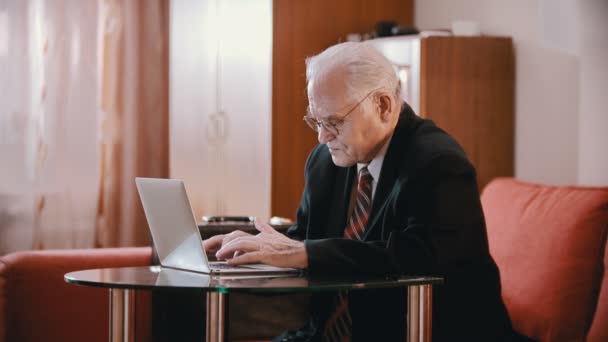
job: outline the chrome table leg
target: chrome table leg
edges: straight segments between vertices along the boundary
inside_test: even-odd
[[[134,342],[134,326],[135,304],[135,291],[128,289],[110,289],[110,325],[109,338],[110,342]]]
[[[432,318],[432,285],[418,285],[408,287],[407,330],[407,342],[431,342]]]
[[[207,294],[206,329],[206,342],[223,342],[227,340],[228,298],[227,294],[208,291]]]

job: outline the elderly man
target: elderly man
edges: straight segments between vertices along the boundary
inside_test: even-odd
[[[391,64],[368,43],[349,43],[334,46],[307,60],[307,86],[309,111],[303,120],[317,133],[319,142],[308,158],[305,169],[306,182],[295,225],[284,236],[265,224],[255,223],[260,234],[250,235],[239,231],[205,240],[205,247],[233,265],[258,262],[279,266],[305,269],[311,276],[336,272],[374,275],[405,274],[436,275],[445,277],[445,284],[435,288],[433,305],[433,341],[506,341],[512,333],[509,319],[501,299],[499,272],[489,252],[484,219],[480,203],[474,168],[457,142],[430,121],[417,117],[410,107],[399,98],[400,85]],[[276,340],[313,341],[405,341],[405,295],[404,290],[379,290],[354,291],[346,295],[315,295],[312,302],[313,316],[305,327],[296,332],[286,332]]]

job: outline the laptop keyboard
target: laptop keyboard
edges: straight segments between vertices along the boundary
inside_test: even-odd
[[[247,267],[237,266],[232,266],[225,263],[214,263],[210,265],[212,269],[247,269]]]

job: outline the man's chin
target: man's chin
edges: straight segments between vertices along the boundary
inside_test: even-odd
[[[342,155],[335,155],[333,154],[331,155],[333,163],[337,166],[342,167],[348,167],[352,166],[357,163],[353,161],[346,157]]]

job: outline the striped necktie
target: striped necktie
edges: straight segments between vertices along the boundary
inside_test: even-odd
[[[362,240],[365,231],[365,227],[371,210],[372,202],[372,181],[373,179],[366,166],[360,169],[355,203],[346,228],[344,234],[344,238],[351,239]],[[324,340],[331,342],[346,342],[351,340],[352,324],[352,319],[349,312],[347,292],[341,290],[335,298],[335,309],[329,317],[326,322],[324,333]]]

